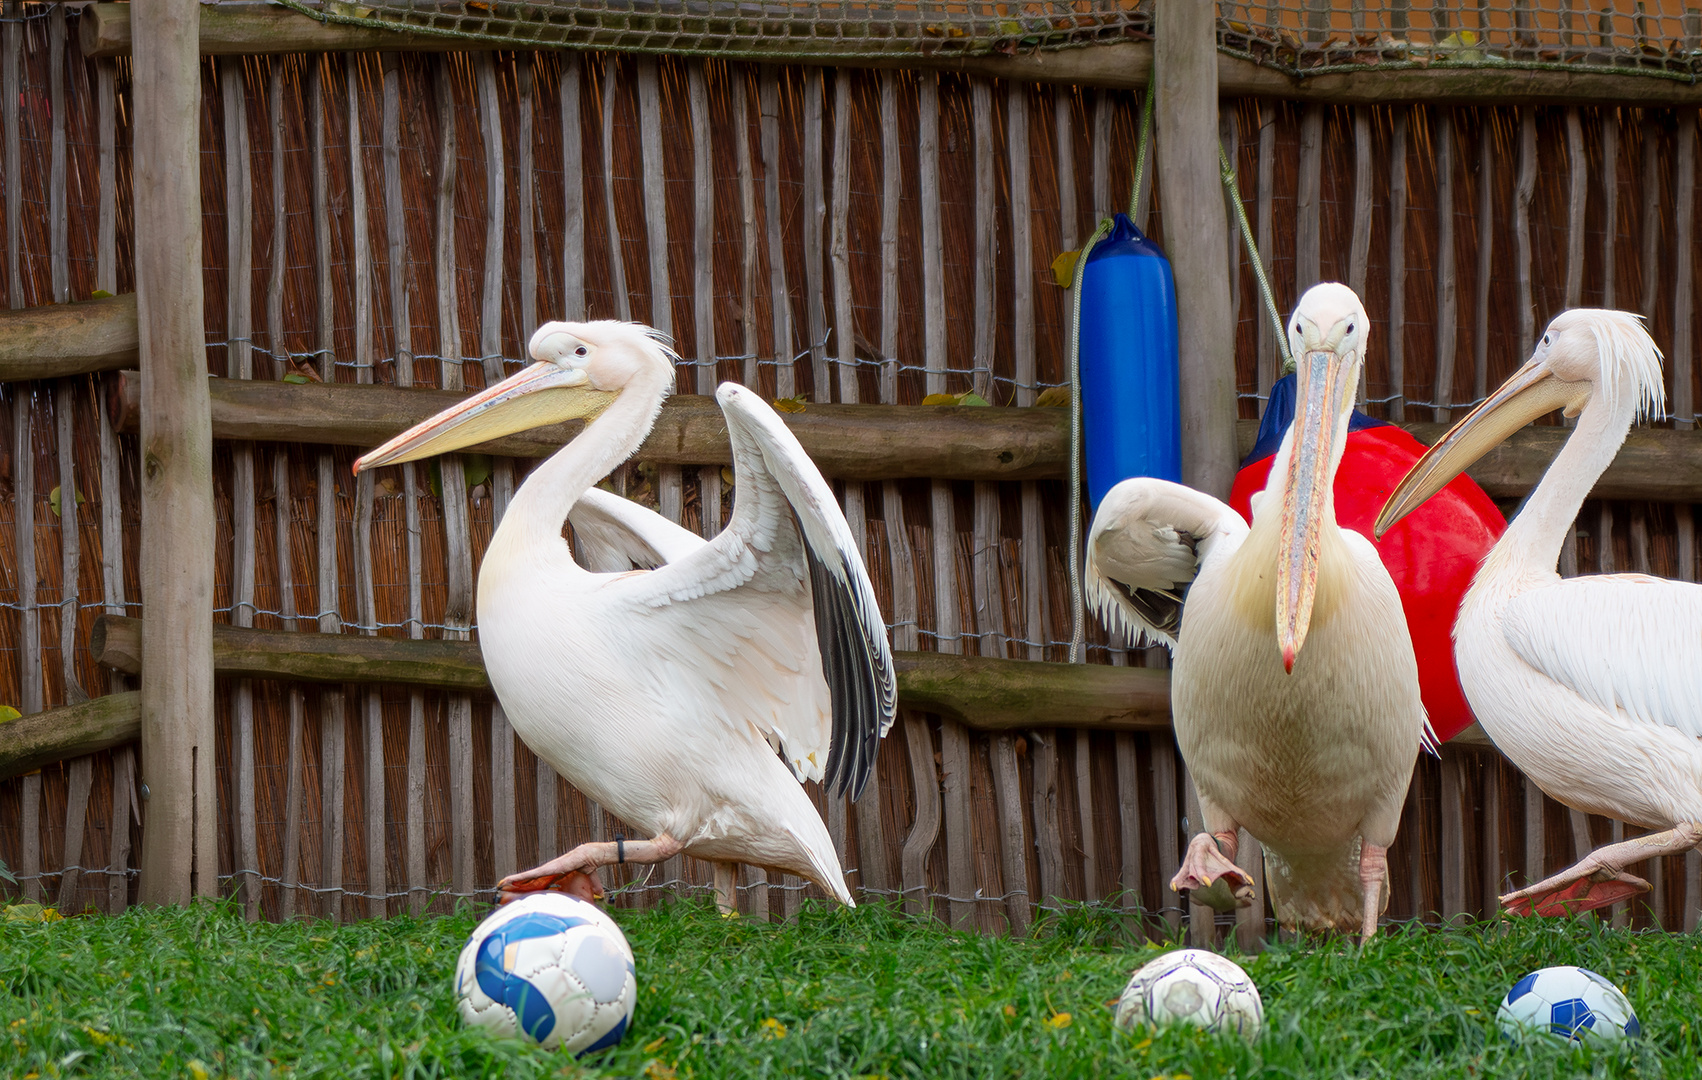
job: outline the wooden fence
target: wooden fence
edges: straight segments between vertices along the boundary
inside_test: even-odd
[[[462,471],[421,462],[351,479],[352,446],[377,442],[331,384],[391,384],[392,431],[433,408],[428,388],[476,387],[513,369],[532,326],[549,318],[635,318],[671,331],[680,346],[679,392],[705,395],[723,378],[804,403],[800,424],[888,416],[893,464],[830,465],[900,651],[979,657],[1007,697],[971,706],[910,676],[870,794],[854,806],[818,797],[856,889],[987,930],[1026,928],[1038,902],[1104,900],[1175,922],[1186,915],[1165,886],[1188,830],[1187,783],[1161,705],[1163,656],[1089,639],[1099,705],[1058,726],[1075,674],[991,660],[1063,661],[1069,632],[1061,414],[1034,407],[1039,392],[1062,383],[1066,297],[1050,266],[1129,200],[1138,100],[1135,91],[955,72],[778,66],[593,53],[339,52],[333,27],[321,52],[215,57],[204,62],[201,145],[208,367],[216,392],[217,617],[237,630],[339,635],[356,654],[392,639],[462,642],[472,633],[471,573],[528,459],[469,456]],[[1617,472],[1613,499],[1587,504],[1565,558],[1569,572],[1634,569],[1694,580],[1694,257],[1696,108],[1689,106],[1343,105],[1227,96],[1220,125],[1282,308],[1313,280],[1348,280],[1373,314],[1367,411],[1402,422],[1447,422],[1513,370],[1548,316],[1579,303],[1643,311],[1667,355],[1676,430],[1641,435],[1651,467]],[[265,916],[375,917],[486,896],[497,877],[620,826],[533,758],[479,684],[293,667],[239,635],[223,639],[219,685],[220,887]],[[137,616],[138,459],[123,380],[91,373],[126,366],[123,347],[52,370],[37,346],[0,361],[1,476],[0,700],[29,715],[128,690],[117,621],[89,648],[98,616]],[[11,7],[0,29],[6,297],[14,310],[133,292],[129,59],[107,37],[84,53],[74,8]],[[1420,762],[1395,850],[1392,918],[1484,914],[1505,886],[1557,869],[1624,828],[1553,804],[1481,742]],[[133,749],[109,746],[0,781],[0,855],[24,895],[115,912],[132,900],[142,808]],[[640,461],[615,475],[617,487],[691,529],[713,534],[731,509],[731,478],[709,451],[692,460]],[[1240,248],[1231,280],[1243,428],[1277,372],[1274,342]],[[1022,462],[956,460],[926,395],[969,390],[995,402],[982,429],[993,440],[1050,432]],[[1702,863],[1693,852],[1652,866],[1653,898],[1614,918],[1689,930],[1702,906]],[[794,878],[746,873],[740,903],[756,916],[792,914],[806,892]],[[708,867],[679,859],[629,881],[619,904],[708,885]],[[83,330],[135,325],[120,299],[56,313]],[[1539,464],[1486,483],[1510,511]],[[1155,190],[1136,213],[1162,244],[1164,195]],[[1266,929],[1258,909],[1240,917],[1246,942]]]

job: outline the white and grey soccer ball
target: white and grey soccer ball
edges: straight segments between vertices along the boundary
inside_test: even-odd
[[[547,892],[530,895],[498,909],[475,928],[458,959],[454,983],[458,1010],[464,1021],[501,1035],[521,1037],[544,1047],[582,1055],[614,1046],[622,1039],[633,1017],[637,996],[633,951],[615,922],[594,905],[560,893]]]
[[[1262,1001],[1256,985],[1240,966],[1217,953],[1196,949],[1185,949],[1166,953],[1135,971],[1118,1002],[1114,1023],[1125,1030],[1141,1024],[1160,1027],[1177,1023],[1194,1025],[1213,1032],[1233,1031],[1250,1040],[1258,1035],[1263,1021]]]
[[[1516,1040],[1533,1031],[1575,1041],[1613,1041],[1641,1035],[1640,1024],[1628,999],[1614,984],[1594,971],[1569,965],[1544,968],[1524,976],[1509,990],[1498,1010],[1497,1022],[1503,1032]]]

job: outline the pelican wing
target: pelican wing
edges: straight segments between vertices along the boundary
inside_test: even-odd
[[[1641,575],[1627,574],[1572,578],[1519,595],[1508,603],[1503,629],[1511,646],[1527,663],[1607,712],[1616,712],[1646,725],[1673,727],[1693,737],[1702,737],[1702,586]]]
[[[650,569],[684,558],[705,544],[703,539],[649,509],[621,496],[593,487],[584,493],[569,512],[568,518],[573,527],[576,550],[581,564],[593,572],[621,573],[636,569]]]
[[[660,616],[666,609],[682,613],[681,633],[693,637],[692,662],[726,666],[710,680],[719,686],[723,714],[730,720],[743,716],[758,724],[801,779],[815,779],[859,795],[872,772],[878,741],[891,725],[896,710],[896,677],[878,602],[859,551],[830,487],[778,416],[756,394],[741,386],[725,383],[718,392],[732,446],[736,479],[734,512],[718,537],[650,574],[622,583]]]
[[[1093,519],[1086,552],[1085,582],[1088,602],[1109,630],[1122,633],[1132,646],[1161,643],[1175,648],[1187,588],[1208,556],[1225,540],[1239,541],[1249,529],[1238,513],[1219,500],[1184,486],[1159,479],[1137,478],[1120,482],[1107,493]]]

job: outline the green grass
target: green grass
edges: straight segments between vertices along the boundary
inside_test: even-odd
[[[1084,908],[1050,920],[1026,941],[959,934],[873,906],[851,911],[812,908],[790,926],[720,918],[706,903],[684,903],[652,912],[616,912],[638,957],[640,997],[634,1028],[620,1047],[582,1063],[460,1026],[449,993],[454,961],[473,915],[335,926],[326,923],[248,924],[231,904],[42,922],[0,921],[0,1076],[544,1077],[978,1076],[1409,1077],[1698,1076],[1702,980],[1691,939],[1611,930],[1587,921],[1520,920],[1445,932],[1395,928],[1362,955],[1348,942],[1275,946],[1245,964],[1263,991],[1268,1027],[1255,1045],[1189,1030],[1126,1034],[1113,1029],[1110,1006],[1133,968],[1160,951],[1129,939],[1115,914]],[[1574,1049],[1559,1043],[1508,1044],[1493,1031],[1493,1012],[1506,987],[1527,970],[1560,962],[1587,965],[1623,985],[1643,1021],[1646,1038],[1608,1050]]]

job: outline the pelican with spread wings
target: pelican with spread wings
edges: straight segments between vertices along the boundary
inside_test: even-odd
[[[733,383],[718,388],[737,477],[735,506],[727,527],[708,543],[647,509],[593,487],[643,444],[674,382],[676,357],[660,335],[636,323],[545,323],[529,341],[534,364],[389,441],[356,462],[357,471],[446,452],[572,417],[590,420],[582,433],[537,467],[514,495],[478,570],[478,634],[490,680],[515,730],[531,749],[589,797],[647,836],[640,839],[590,842],[500,883],[504,898],[551,886],[583,889],[599,867],[617,862],[654,863],[682,852],[715,863],[717,900],[730,908],[734,865],[741,862],[804,876],[847,905],[853,902],[827,828],[800,783],[810,779],[859,795],[871,776],[879,741],[893,721],[897,687],[883,620],[860,553],[830,488],[789,430],[754,392]],[[569,520],[590,567],[579,565],[562,534]]]
[[[1386,851],[1394,841],[1415,758],[1427,735],[1415,657],[1397,588],[1369,540],[1337,525],[1331,488],[1346,440],[1369,330],[1368,316],[1353,291],[1336,283],[1309,289],[1291,316],[1289,334],[1297,364],[1298,412],[1277,453],[1265,491],[1254,497],[1251,527],[1228,505],[1193,489],[1156,479],[1127,479],[1108,492],[1094,518],[1087,550],[1089,594],[1104,621],[1136,642],[1164,643],[1173,652],[1172,709],[1176,736],[1198,791],[1206,831],[1195,835],[1171,887],[1232,892],[1243,904],[1252,898],[1251,880],[1235,863],[1240,827],[1262,843],[1276,918],[1287,928],[1356,930],[1370,938],[1388,898]]]
[[[1463,688],[1483,728],[1501,751],[1548,795],[1577,810],[1616,818],[1657,831],[1597,850],[1565,871],[1499,898],[1505,909],[1543,915],[1594,909],[1648,891],[1649,883],[1627,871],[1632,864],[1702,845],[1702,586],[1637,574],[1608,574],[1562,579],[1556,570],[1561,548],[1585,499],[1620,449],[1639,414],[1661,415],[1665,402],[1660,353],[1638,316],[1619,311],[1575,309],[1554,318],[1527,363],[1483,403],[1447,432],[1398,484],[1377,520],[1383,532],[1519,428],[1557,408],[1578,419],[1563,447],[1477,574],[1456,622],[1456,658]]]

